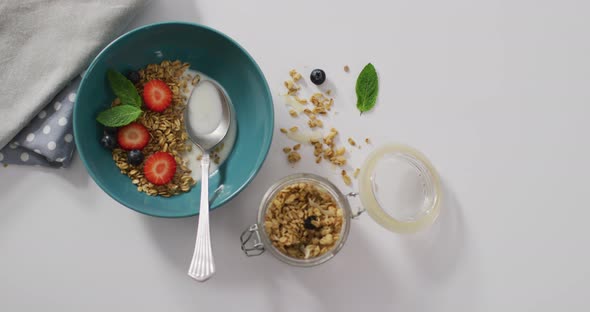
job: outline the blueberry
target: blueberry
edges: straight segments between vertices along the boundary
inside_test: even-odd
[[[111,127],[105,127],[104,130],[104,134],[108,134],[112,136],[115,136],[117,132],[117,128]]]
[[[326,75],[324,71],[320,69],[314,69],[311,73],[310,78],[313,84],[320,85],[325,82],[326,78]]]
[[[130,71],[129,73],[128,71],[127,78],[134,84],[138,83],[140,80],[140,76],[138,72],[136,71]]]
[[[130,165],[136,166],[140,165],[143,161],[144,160],[144,156],[140,150],[132,150],[128,152],[128,160],[127,160]]]
[[[105,133],[101,139],[100,141],[101,145],[107,149],[111,150],[115,148],[116,144],[116,140],[114,136]]]
[[[304,228],[310,230],[314,230],[318,228],[311,222],[317,220],[317,217],[315,216],[310,216],[304,220]]]

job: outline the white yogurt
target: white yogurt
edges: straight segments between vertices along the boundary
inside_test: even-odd
[[[190,98],[191,112],[186,118],[189,118],[194,130],[200,133],[209,133],[215,129],[219,123],[222,117],[222,109],[219,103],[219,95],[214,85],[207,83],[199,87],[199,93]],[[232,100],[228,97],[232,118],[228,132],[225,138],[222,142],[223,148],[217,154],[221,157],[218,165],[212,159],[210,169],[210,175],[218,170],[220,165],[227,159],[232,149],[235,142],[237,129],[236,120]],[[198,158],[204,153],[201,149],[189,141],[188,142],[193,145],[192,150],[184,154],[183,158],[188,161],[187,167],[192,171],[191,175],[197,182],[201,177],[201,167]],[[214,82],[227,94],[220,84],[216,83],[213,79],[197,71],[189,69],[184,74],[193,76],[199,75],[202,80],[209,80]],[[189,85],[187,96],[191,94],[194,86]]]
[[[206,135],[214,131],[219,125],[223,118],[222,99],[217,88],[213,83],[205,82],[201,82],[197,89],[194,90],[187,104],[190,109],[191,114],[187,116],[192,126],[192,130],[199,135]]]

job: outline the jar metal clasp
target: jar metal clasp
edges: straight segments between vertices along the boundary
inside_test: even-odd
[[[357,219],[360,215],[366,211],[364,208],[360,207],[359,206],[358,210],[351,215],[351,219]],[[345,195],[348,197],[356,197],[360,194],[356,192],[351,192]]]
[[[265,250],[264,245],[261,240],[259,229],[257,224],[253,224],[241,234],[240,238],[242,251],[248,256],[257,256],[262,254]]]

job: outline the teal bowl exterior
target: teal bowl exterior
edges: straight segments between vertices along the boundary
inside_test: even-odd
[[[108,107],[114,98],[106,78],[106,69],[113,68],[121,72],[139,69],[151,63],[159,63],[164,60],[179,60],[190,63],[192,68],[202,72],[220,83],[226,90],[234,105],[237,122],[237,138],[231,154],[224,164],[210,177],[209,192],[212,196],[211,209],[221,206],[237,195],[255,176],[264,162],[271,143],[274,124],[274,115],[272,97],[264,75],[252,57],[237,43],[222,33],[198,24],[171,22],[145,26],[126,33],[107,46],[94,60],[86,72],[78,90],[74,113],[74,135],[80,157],[91,177],[107,194],[123,205],[144,214],[160,217],[185,217],[199,214],[200,184],[192,188],[190,192],[168,198],[150,196],[138,191],[127,176],[120,173],[113,160],[110,151],[105,150],[99,143],[104,128],[94,120],[98,113]]]

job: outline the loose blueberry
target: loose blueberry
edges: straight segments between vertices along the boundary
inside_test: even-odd
[[[104,134],[100,141],[101,145],[105,148],[111,150],[115,148],[116,146],[116,141],[115,137],[109,134]]]
[[[128,163],[131,165],[136,166],[140,165],[143,161],[144,160],[144,156],[140,150],[132,150],[128,152]]]
[[[134,84],[138,83],[140,80],[140,76],[138,72],[136,71],[131,71],[127,74],[127,78]]]
[[[304,228],[310,230],[314,230],[318,228],[311,222],[317,220],[317,217],[315,216],[310,216],[304,220]]]
[[[320,85],[325,82],[326,78],[326,75],[324,71],[320,69],[314,69],[311,73],[310,78],[313,84]]]

